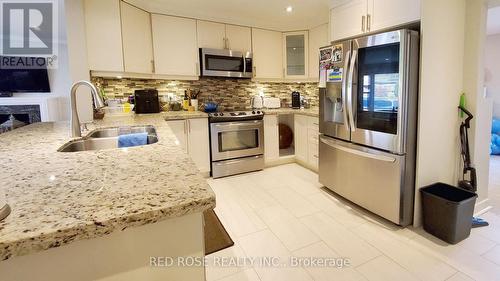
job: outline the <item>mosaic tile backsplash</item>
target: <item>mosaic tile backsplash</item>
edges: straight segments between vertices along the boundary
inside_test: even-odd
[[[142,89],[157,89],[160,96],[164,96],[173,95],[180,100],[184,97],[184,91],[188,89],[196,90],[200,90],[199,100],[199,104],[209,101],[214,101],[218,103],[220,111],[247,110],[251,108],[251,98],[255,95],[262,93],[267,97],[279,97],[285,103],[288,108],[291,104],[291,91],[299,91],[303,97],[310,100],[312,106],[318,106],[319,102],[319,93],[318,84],[313,82],[303,83],[271,83],[257,82],[245,79],[203,78],[196,81],[168,80],[134,79],[117,79],[111,78],[93,77],[92,80],[95,84],[103,89],[108,98],[124,98],[133,94],[135,90]]]

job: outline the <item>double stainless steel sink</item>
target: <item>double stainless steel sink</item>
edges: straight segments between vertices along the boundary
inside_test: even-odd
[[[91,132],[84,138],[71,141],[63,145],[58,151],[61,152],[73,152],[98,150],[118,148],[118,137],[122,135],[140,133],[148,133],[148,138],[147,145],[149,145],[158,142],[158,138],[156,130],[153,126],[128,126],[126,127],[118,127],[98,129]]]

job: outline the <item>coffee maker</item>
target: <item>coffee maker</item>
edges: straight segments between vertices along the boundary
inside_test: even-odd
[[[301,107],[301,97],[299,92],[297,91],[293,91],[291,95],[292,103],[292,108],[295,109],[300,109]]]
[[[136,90],[134,96],[134,101],[135,105],[134,110],[136,114],[159,113],[160,111],[160,107],[159,100],[158,91],[154,89],[147,89],[145,90]]]

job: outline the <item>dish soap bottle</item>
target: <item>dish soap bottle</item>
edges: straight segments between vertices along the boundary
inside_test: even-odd
[[[187,111],[189,108],[189,99],[187,93],[187,89],[185,92],[183,103],[183,109]]]

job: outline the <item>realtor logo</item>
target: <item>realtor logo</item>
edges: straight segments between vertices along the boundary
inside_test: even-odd
[[[1,55],[13,55],[45,57],[54,56],[57,36],[56,29],[56,3],[50,0],[40,1],[12,1],[0,0],[1,7],[2,41],[2,51]]]

